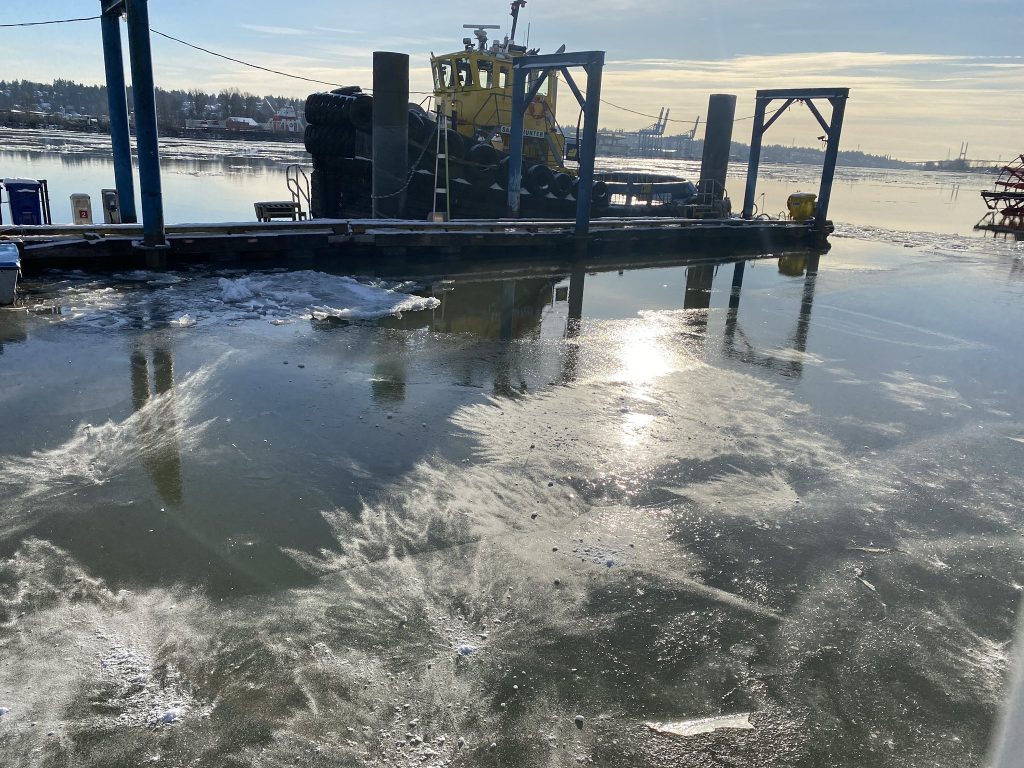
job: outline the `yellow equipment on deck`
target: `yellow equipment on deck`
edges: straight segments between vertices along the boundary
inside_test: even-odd
[[[790,195],[787,201],[787,206],[791,219],[795,221],[805,221],[814,218],[816,210],[816,204],[817,196],[812,193],[802,193],[798,192]]]

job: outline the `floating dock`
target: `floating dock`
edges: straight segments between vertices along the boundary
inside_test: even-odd
[[[312,263],[340,267],[373,259],[435,260],[457,255],[485,254],[491,259],[533,257],[557,259],[580,253],[627,255],[634,251],[762,255],[787,251],[821,249],[821,229],[812,221],[721,219],[618,218],[593,220],[587,238],[576,237],[574,221],[526,220],[519,219],[471,220],[435,223],[388,219],[287,221],[168,225],[165,247],[144,248],[142,225],[0,226],[0,241],[17,243],[26,275],[54,268],[111,269],[173,267],[206,263],[233,262],[285,264]]]

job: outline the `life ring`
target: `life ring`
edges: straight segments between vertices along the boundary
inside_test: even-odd
[[[537,96],[531,102],[528,107],[527,112],[531,118],[538,119],[542,119],[545,117],[546,109],[546,103],[541,97]]]

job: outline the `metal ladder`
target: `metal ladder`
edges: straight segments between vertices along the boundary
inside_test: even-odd
[[[448,119],[442,112],[442,108],[437,106],[437,127],[435,147],[435,163],[433,208],[430,221],[450,221],[451,215],[449,168]],[[443,194],[444,200],[443,212],[439,214],[438,196]],[[442,160],[444,164],[444,187],[440,186]]]
[[[286,182],[293,203],[296,207],[297,220],[303,220],[307,219],[311,210],[311,187],[310,178],[299,164],[290,164],[286,170]],[[305,200],[305,210],[302,204]]]

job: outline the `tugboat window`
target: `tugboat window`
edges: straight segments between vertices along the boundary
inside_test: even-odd
[[[461,87],[472,87],[474,83],[473,79],[472,68],[468,59],[464,58],[457,58],[456,63],[459,83]]]
[[[450,62],[446,60],[437,63],[436,77],[438,81],[437,87],[440,89],[450,89],[454,87],[454,71]]]
[[[481,88],[488,89],[492,88],[494,84],[494,67],[493,62],[480,60],[478,66],[478,75]]]
[[[504,90],[509,88],[511,84],[510,71],[508,67],[499,67],[499,87]]]

